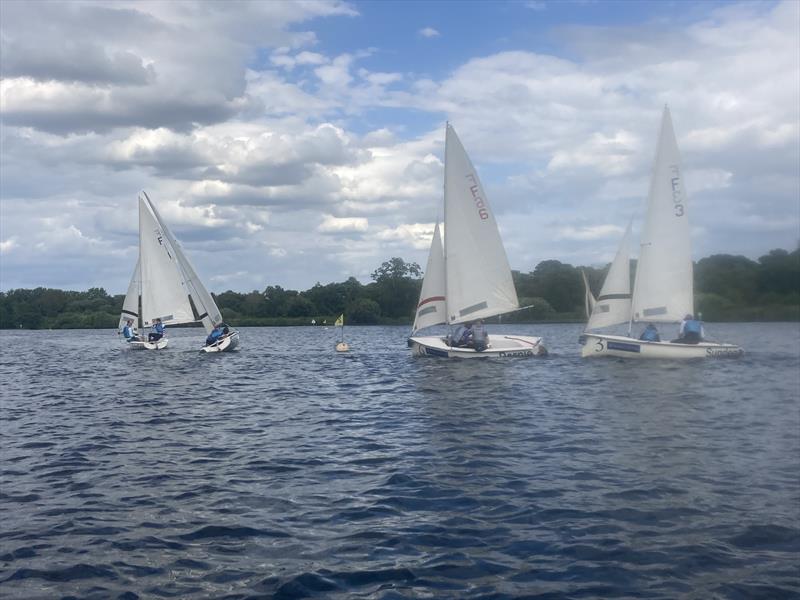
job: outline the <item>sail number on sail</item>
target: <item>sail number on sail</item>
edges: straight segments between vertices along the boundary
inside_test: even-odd
[[[478,209],[478,213],[481,219],[485,220],[489,218],[489,216],[484,199],[481,196],[479,192],[479,185],[473,173],[471,173],[465,176],[471,184],[469,188],[474,200],[475,205]]]
[[[684,215],[684,207],[682,201],[682,195],[679,169],[677,165],[671,165],[670,168],[673,176],[671,179],[672,193],[672,197],[674,205],[675,216],[679,217]]]

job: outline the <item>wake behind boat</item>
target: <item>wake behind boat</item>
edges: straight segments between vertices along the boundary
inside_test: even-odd
[[[435,229],[411,336],[407,342],[414,355],[453,358],[532,357],[546,353],[540,337],[490,334],[479,344],[459,345],[452,336],[416,336],[419,330],[441,324],[455,325],[476,323],[476,333],[486,318],[519,310],[519,304],[510,269],[496,222],[477,174],[452,126],[448,123],[446,128],[444,206],[445,237],[443,246],[438,222]]]
[[[233,330],[215,337],[211,334],[224,325],[220,311],[212,297],[200,280],[179,244],[163,221],[157,209],[144,191],[139,197],[139,257],[126,294],[118,328],[123,329],[130,320],[136,322],[140,332],[157,322],[168,325],[202,322],[210,341],[202,349],[206,352],[218,352],[236,349],[239,342],[239,333]],[[166,336],[156,340],[144,339],[138,335],[125,342],[130,349],[164,349],[168,343]]]
[[[662,358],[666,359],[736,357],[743,356],[743,349],[737,345],[702,340],[699,320],[694,320],[693,267],[691,256],[687,201],[680,165],[680,158],[669,111],[665,106],[648,199],[647,215],[641,238],[641,246],[633,294],[630,293],[629,252],[630,223],[597,299],[593,297],[585,277],[587,309],[590,313],[585,333],[580,336],[582,357],[610,356],[626,358]],[[697,328],[697,336],[667,341],[631,338],[632,323],[679,323],[683,321]],[[623,324],[628,323],[628,336],[611,335],[589,331]],[[644,337],[655,338],[656,329]]]

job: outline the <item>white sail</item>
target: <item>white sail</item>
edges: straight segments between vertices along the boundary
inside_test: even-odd
[[[222,322],[221,312],[210,294],[200,280],[178,242],[164,222],[158,210],[146,194],[144,194],[145,199],[152,210],[176,257],[177,262],[181,269],[186,288],[193,301],[198,314],[197,318],[191,320],[201,320],[207,333],[211,332],[216,325]]]
[[[445,298],[445,268],[444,257],[439,225],[436,223],[427,264],[415,317],[412,333],[420,329],[447,322],[447,308]]]
[[[603,286],[594,306],[586,327],[587,330],[596,329],[629,322],[631,313],[631,300],[629,254],[631,226],[629,223],[616,254],[605,279]]]
[[[196,320],[189,302],[188,291],[183,283],[176,255],[170,245],[164,229],[159,223],[148,202],[140,196],[139,202],[141,295],[143,326],[150,326],[155,318],[161,319],[164,324],[188,323]]]
[[[632,304],[633,320],[651,322],[679,322],[686,314],[693,313],[693,269],[691,255],[686,193],[680,163],[680,159],[669,111],[665,106],[662,120],[648,200],[647,216],[643,231]]]
[[[519,305],[509,265],[494,216],[477,174],[453,128],[448,123],[446,133],[445,166],[445,238],[446,288],[448,323],[453,324],[480,319],[516,310]]]
[[[122,312],[120,318],[118,329],[122,329],[125,325],[128,319],[132,319],[137,326],[139,325],[139,308],[140,282],[141,277],[140,272],[140,264],[138,260],[131,278],[123,304]]]
[[[594,309],[596,303],[596,299],[593,294],[590,287],[588,280],[586,276],[585,271],[581,270],[581,273],[584,285],[585,291],[585,312],[587,319],[589,319]]]

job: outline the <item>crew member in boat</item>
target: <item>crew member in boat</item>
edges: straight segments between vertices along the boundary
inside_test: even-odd
[[[208,346],[212,345],[218,342],[222,338],[224,334],[223,329],[223,324],[217,324],[207,337],[205,345]]]
[[[449,345],[452,347],[466,347],[471,343],[472,335],[472,326],[471,322],[466,324],[460,324],[456,329],[449,337]]]
[[[704,340],[704,332],[702,324],[699,320],[695,319],[692,314],[687,314],[682,322],[680,327],[678,339],[672,341],[679,343],[696,344]]]
[[[160,340],[163,336],[165,331],[165,327],[162,322],[160,318],[155,318],[152,327],[153,331],[148,334],[148,341],[152,342]]]
[[[122,332],[127,342],[136,342],[141,341],[137,334],[133,325],[133,320],[128,318]]]
[[[482,320],[479,320],[472,324],[471,330],[472,332],[471,346],[478,352],[484,351],[488,346],[488,334],[486,331],[484,324]]]
[[[659,342],[661,341],[659,332],[653,323],[649,323],[646,327],[641,334],[639,340],[646,341]]]

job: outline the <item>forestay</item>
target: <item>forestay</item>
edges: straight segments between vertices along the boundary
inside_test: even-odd
[[[631,227],[629,223],[613,261],[609,269],[599,296],[596,300],[586,327],[587,330],[602,328],[629,322],[631,313],[630,269],[629,262],[629,254]]]
[[[439,226],[438,222],[435,227],[429,255],[413,326],[412,333],[423,328],[445,323],[447,319],[447,309],[445,291],[445,264]]]
[[[632,308],[634,321],[661,322],[678,322],[688,313],[693,313],[693,272],[686,196],[678,149],[669,111],[666,107],[664,110],[648,200],[647,216],[641,238],[641,248],[634,289]]]
[[[453,324],[481,319],[516,310],[519,305],[509,265],[494,216],[477,174],[453,128],[448,123],[446,131],[445,166],[445,238],[446,288],[448,323]]]

